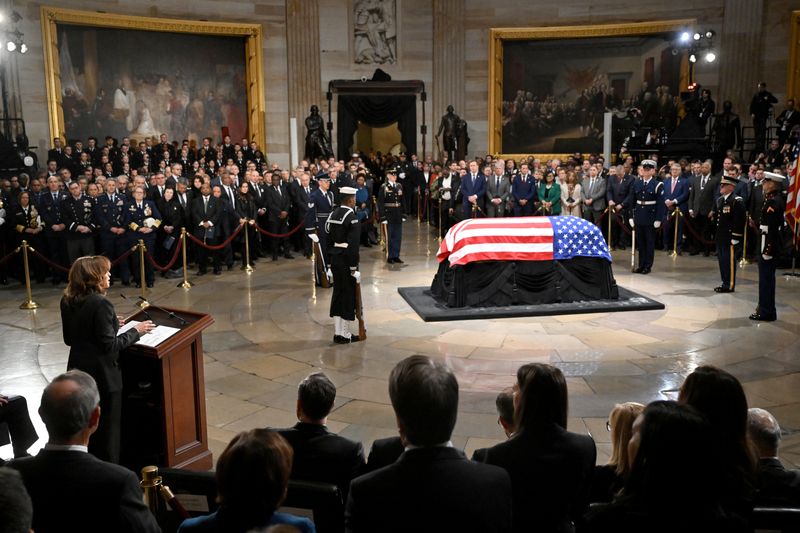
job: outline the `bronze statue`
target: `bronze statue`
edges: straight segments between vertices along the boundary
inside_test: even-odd
[[[435,137],[440,153],[445,153],[448,160],[459,160],[465,157],[469,140],[467,133],[467,123],[454,113],[453,105],[448,105],[446,114],[442,116],[438,130]],[[442,141],[443,146],[439,144],[439,137],[442,137]]]
[[[333,156],[330,141],[324,130],[324,122],[316,105],[312,105],[310,109],[310,114],[305,120],[305,125],[307,130],[307,134],[305,140],[305,159],[312,161],[319,157],[329,158]]]

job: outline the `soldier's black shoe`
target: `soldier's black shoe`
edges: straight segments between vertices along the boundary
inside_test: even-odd
[[[294,256],[290,253],[288,252],[284,254],[284,258],[289,259],[294,259]]]
[[[351,334],[350,341],[351,343],[355,342],[359,342],[361,340],[359,336],[357,335]]]
[[[348,344],[350,343],[350,339],[346,338],[346,337],[338,335],[334,335],[333,340],[334,343],[339,344]]]
[[[398,257],[399,258],[395,258],[394,261],[395,263],[402,264],[405,262],[403,261]]]
[[[386,263],[393,264],[397,261],[393,258],[388,258]]]
[[[719,286],[714,288],[714,291],[718,293],[731,293],[735,292],[734,290],[724,286]]]
[[[642,267],[638,267],[632,272],[639,274],[643,273],[644,270],[646,270]]]
[[[758,321],[765,321],[769,322],[778,320],[776,316],[771,316],[763,315],[759,312],[755,312],[749,316],[750,321],[751,320]]]
[[[649,268],[643,268],[640,273],[646,275],[650,273],[651,271],[651,269]]]

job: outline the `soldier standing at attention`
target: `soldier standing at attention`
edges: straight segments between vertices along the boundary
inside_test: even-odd
[[[763,182],[764,202],[761,209],[760,228],[761,235],[759,263],[759,297],[757,309],[749,318],[758,321],[775,321],[777,317],[775,305],[775,294],[776,290],[775,273],[782,243],[780,234],[780,230],[784,222],[784,203],[780,194],[781,184],[784,180],[784,176],[770,172],[765,172]]]
[[[636,243],[639,250],[639,267],[633,272],[643,274],[649,274],[652,269],[654,258],[656,231],[660,226],[665,215],[666,207],[663,201],[663,184],[654,178],[656,167],[655,161],[648,159],[641,162],[640,173],[641,179],[637,179],[632,186],[626,203],[628,208],[632,213],[629,223],[636,231]]]
[[[318,184],[318,188],[312,191],[308,200],[306,215],[305,229],[310,240],[319,245],[319,251],[324,267],[327,267],[327,235],[325,231],[325,223],[333,209],[335,204],[334,195],[330,190],[330,178],[328,174],[322,174],[317,177]],[[321,286],[318,269],[315,269],[315,281],[317,286]],[[325,272],[325,268],[321,269]]]
[[[387,181],[380,188],[378,200],[381,223],[387,225],[388,239],[388,255],[387,262],[391,264],[400,263],[404,263],[400,258],[400,251],[402,240],[402,228],[403,206],[402,201],[403,193],[403,189],[401,185],[397,183],[397,175],[395,170],[390,170],[385,173]]]
[[[714,288],[715,292],[722,293],[735,292],[736,259],[740,251],[738,246],[742,240],[746,217],[746,208],[742,198],[733,194],[739,180],[731,176],[725,176],[721,179],[720,196],[716,202],[716,211],[717,226],[715,239],[722,285]]]
[[[360,274],[358,270],[359,258],[360,226],[354,210],[356,189],[346,186],[339,189],[341,204],[331,212],[325,224],[325,232],[328,236],[329,247],[327,252],[330,259],[330,267],[333,277],[333,291],[329,315],[334,319],[335,332],[333,342],[339,344],[345,344],[361,340],[358,336],[350,333],[349,322],[355,320],[356,298],[355,299],[356,284],[360,282]]]
[[[94,204],[91,198],[83,194],[79,182],[73,180],[69,185],[69,196],[61,204],[61,216],[67,230],[67,253],[70,266],[78,257],[95,255],[94,243],[94,232],[96,228],[93,214]]]

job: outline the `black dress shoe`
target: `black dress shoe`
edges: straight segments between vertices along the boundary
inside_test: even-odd
[[[373,246],[368,242],[367,242],[362,245],[366,248],[370,248]]]
[[[334,335],[333,340],[334,343],[339,344],[349,344],[351,341],[347,338],[343,336],[338,335]]]
[[[136,284],[135,282],[135,288],[141,288],[141,283],[137,282]]]
[[[651,270],[650,268],[643,268],[640,273],[644,275],[650,274]]]
[[[130,287],[131,283],[130,281],[122,281],[122,285],[126,287]]]
[[[232,271],[233,269],[233,264],[229,264],[231,265],[227,265],[227,269],[228,271]]]
[[[277,255],[273,255],[272,257],[272,261],[276,261],[278,260],[278,256]]]
[[[389,258],[388,260],[387,258],[387,263],[392,264],[393,264],[397,261],[393,258]]]
[[[394,262],[399,264],[403,264],[405,262],[403,261],[398,257],[399,258],[395,258]]]
[[[359,342],[361,340],[359,336],[351,334],[350,341],[351,343],[355,342]]]
[[[290,253],[286,253],[285,255],[284,253],[284,258],[289,259],[294,259],[294,256]]]
[[[644,268],[642,267],[638,267],[632,272],[639,274],[641,274],[643,272]]]
[[[221,275],[221,269],[214,269],[213,272],[214,275]]]
[[[776,316],[771,316],[763,315],[759,312],[755,312],[749,316],[750,321],[751,320],[758,321],[765,321],[769,322],[778,320]]]
[[[714,288],[714,291],[718,293],[731,293],[735,292],[734,290],[724,286],[719,286]]]
[[[154,284],[153,282],[149,282],[145,285],[149,288],[153,288]]]

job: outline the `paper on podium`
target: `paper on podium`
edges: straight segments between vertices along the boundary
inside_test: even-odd
[[[159,325],[148,333],[142,336],[136,344],[144,346],[153,347],[157,346],[181,330],[181,329],[167,326]],[[136,321],[129,321],[120,328],[117,335],[119,335],[135,327],[140,322]]]

